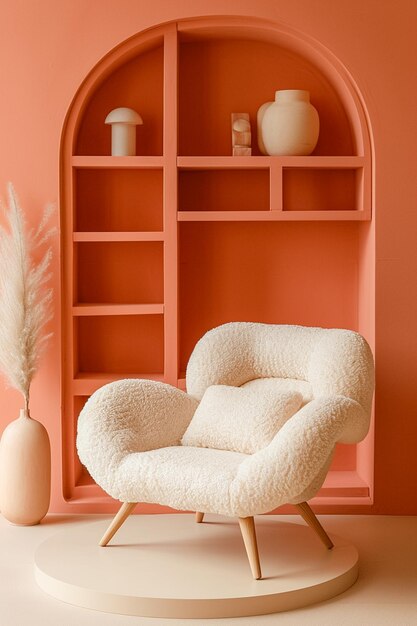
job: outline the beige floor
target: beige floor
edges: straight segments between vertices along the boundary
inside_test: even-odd
[[[140,626],[177,626],[184,623],[189,626],[206,623],[210,626],[239,624],[245,625],[310,626],[417,626],[417,517],[357,516],[322,516],[322,520],[328,531],[344,537],[355,544],[359,550],[361,567],[359,580],[350,590],[331,600],[302,610],[268,616],[221,620],[175,620],[145,619],[100,613],[67,605],[47,596],[35,584],[33,574],[33,553],[39,543],[62,528],[64,524],[73,524],[93,517],[69,516],[50,516],[38,527],[24,528],[11,526],[0,516],[0,626],[125,626],[134,624]],[[295,517],[285,517],[286,521],[299,521]]]

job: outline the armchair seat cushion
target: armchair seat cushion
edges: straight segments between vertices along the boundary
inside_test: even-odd
[[[214,511],[227,515],[231,515],[230,487],[240,465],[248,455],[227,451],[193,447],[171,446],[154,450],[129,454],[123,460],[115,473],[113,487],[110,492],[113,497],[126,501],[137,502],[158,503],[182,510],[191,510]]]

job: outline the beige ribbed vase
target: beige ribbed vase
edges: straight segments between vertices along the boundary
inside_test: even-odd
[[[51,457],[49,437],[44,426],[29,416],[25,409],[21,409],[19,418],[8,425],[3,433],[0,444],[0,510],[3,516],[13,524],[22,525],[34,525],[39,523],[48,511],[50,499],[51,469]]]

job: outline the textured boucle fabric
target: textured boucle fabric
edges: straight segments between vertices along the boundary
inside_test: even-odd
[[[357,333],[349,330],[239,322],[233,322],[218,327],[206,333],[198,342],[189,360],[186,375],[187,392],[200,400],[207,386],[221,384],[240,386],[251,380],[262,378],[296,379],[310,383],[313,397],[343,395],[357,401],[364,408],[364,419],[346,425],[342,441],[348,443],[361,440],[368,431],[374,383],[373,357],[370,349],[364,338]]]
[[[240,516],[252,515],[267,512],[286,502],[298,502],[311,498],[321,486],[321,482],[317,483],[315,479],[320,474],[324,481],[323,466],[328,465],[330,456],[345,424],[356,414],[359,420],[364,410],[354,401],[340,396],[331,398],[319,398],[312,401],[299,410],[279,431],[269,446],[245,459],[240,465],[235,479],[231,485],[230,493],[232,509]],[[314,483],[315,491],[311,493],[310,488]],[[300,493],[304,496],[299,499]]]
[[[77,450],[80,459],[96,482],[105,490],[113,495],[113,485],[117,478],[117,471],[122,461],[130,454],[179,444],[184,432],[187,427],[198,404],[196,400],[183,392],[167,384],[148,380],[127,379],[114,382],[102,387],[90,397],[79,416],[77,431]]]
[[[153,502],[184,510],[195,510],[242,517],[270,511],[283,503],[304,501],[314,496],[324,480],[337,442],[355,442],[363,438],[368,430],[374,383],[373,359],[368,344],[359,334],[346,330],[283,326],[238,322],[224,325],[208,332],[197,344],[186,369],[187,394],[166,384],[145,380],[129,380],[112,383],[97,391],[86,404],[79,417],[77,443],[80,458],[98,484],[112,496],[122,501]],[[228,451],[179,445],[206,389],[212,385],[227,385],[249,389],[261,395],[271,389],[302,393],[302,406],[280,429],[266,447],[250,455]]]
[[[142,453],[134,453],[127,456],[117,469],[113,492],[108,492],[115,498],[126,501],[157,503],[179,509],[211,511],[226,515],[231,514],[229,490],[240,464],[247,456],[234,452],[201,448],[173,446]]]
[[[302,404],[305,404],[313,399],[313,393],[311,384],[306,381],[298,380],[290,378],[283,379],[281,378],[260,378],[258,379],[251,380],[241,385],[241,388],[249,388],[255,391],[259,394],[261,394],[265,391],[276,391],[281,393],[290,392],[296,392],[301,394],[302,398]]]
[[[301,406],[303,399],[302,395],[295,391],[280,392],[272,387],[264,388],[261,394],[256,388],[219,385],[214,385],[207,388],[181,441],[182,445],[227,450],[248,454],[252,454],[268,445],[281,427]]]

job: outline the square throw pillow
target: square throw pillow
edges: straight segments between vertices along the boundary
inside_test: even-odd
[[[252,454],[268,445],[279,430],[291,416],[295,414],[302,405],[303,398],[301,393],[294,391],[285,392],[268,389],[261,393],[250,388],[246,388],[222,385],[214,385],[207,388],[182,439],[182,445],[226,450]]]

